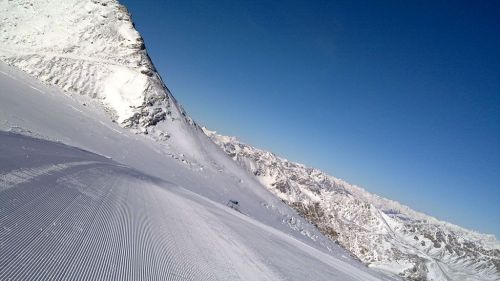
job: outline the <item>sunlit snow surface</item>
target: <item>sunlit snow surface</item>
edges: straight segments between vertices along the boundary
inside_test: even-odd
[[[328,257],[278,232],[268,228],[222,205],[206,200],[170,183],[155,179],[118,164],[108,159],[66,146],[7,133],[0,133],[1,162],[0,175],[0,237],[1,241],[0,262],[0,280],[145,280],[251,280],[253,275],[268,280],[278,280],[288,275],[298,279],[322,280],[327,277],[341,277],[351,280],[333,266],[328,265]],[[307,270],[300,269],[304,264],[308,264]]]
[[[303,226],[312,236],[303,235],[282,221],[283,215],[294,213],[264,190],[250,190],[237,185],[242,179],[231,179],[235,174],[186,164],[168,155],[162,144],[142,135],[134,135],[102,117],[107,114],[87,100],[84,107],[81,97],[69,97],[59,90],[44,86],[34,79],[0,63],[0,127],[4,132],[0,132],[0,280],[384,280],[388,279],[351,259],[345,251],[331,244],[311,227]],[[224,203],[229,197],[241,201],[243,214],[226,207]],[[87,149],[69,147],[60,141]]]

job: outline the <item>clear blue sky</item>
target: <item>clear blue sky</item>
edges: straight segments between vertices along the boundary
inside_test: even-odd
[[[223,134],[235,135],[245,142],[274,152],[288,159],[316,167],[380,195],[397,200],[418,210],[466,227],[500,236],[500,1],[372,1],[234,1],[145,1],[122,0],[128,7],[156,66],[175,96],[198,122]]]

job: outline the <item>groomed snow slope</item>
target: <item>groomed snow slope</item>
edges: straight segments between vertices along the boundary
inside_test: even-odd
[[[215,163],[211,166],[195,165],[176,158],[167,144],[144,135],[136,135],[110,121],[98,102],[84,96],[69,96],[55,88],[47,86],[19,71],[0,63],[0,129],[73,145],[105,156],[98,156],[59,144],[2,133],[0,144],[0,178],[2,207],[0,225],[0,279],[25,280],[41,279],[46,280],[149,280],[169,278],[183,280],[239,280],[387,280],[390,279],[365,267],[303,220],[293,211],[236,167]],[[223,204],[230,198],[240,201],[243,214],[234,211]],[[219,153],[214,147],[213,153]]]
[[[334,258],[222,205],[206,199],[168,182],[148,176],[101,156],[64,145],[10,133],[0,132],[0,280],[290,280],[378,280],[368,274]]]

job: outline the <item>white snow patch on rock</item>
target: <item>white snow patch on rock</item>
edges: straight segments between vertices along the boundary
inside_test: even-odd
[[[118,115],[118,120],[120,123],[134,114],[134,108],[138,107],[143,104],[144,94],[144,90],[147,84],[147,78],[143,75],[137,72],[124,67],[111,67],[112,71],[110,75],[106,79],[103,84],[104,84],[102,95],[104,102],[112,108],[115,109]]]

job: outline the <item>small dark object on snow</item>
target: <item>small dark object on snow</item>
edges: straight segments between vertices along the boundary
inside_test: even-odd
[[[239,202],[234,200],[229,200],[226,205],[231,208],[237,211],[239,211]]]

